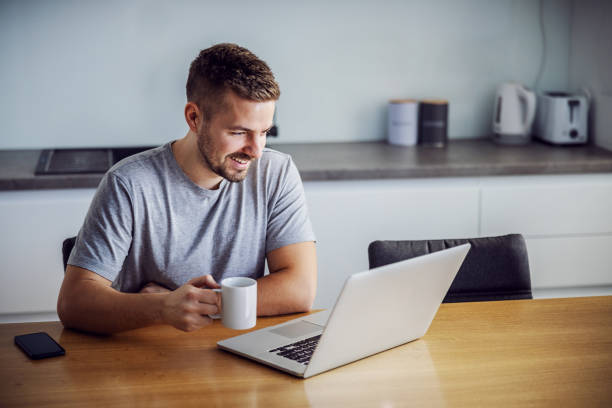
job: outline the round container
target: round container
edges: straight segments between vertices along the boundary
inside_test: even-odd
[[[409,99],[398,99],[389,101],[388,110],[388,142],[394,145],[409,146],[413,146],[417,144],[418,120],[418,110],[419,104],[417,100]]]
[[[448,121],[448,101],[436,99],[420,100],[419,115],[419,144],[437,147],[445,147],[448,141],[447,125]]]

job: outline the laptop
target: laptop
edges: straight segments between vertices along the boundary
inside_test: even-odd
[[[355,274],[348,277],[332,310],[317,313],[220,341],[216,344],[220,349],[225,350],[302,378],[307,378],[418,339],[426,333],[441,303],[470,248],[470,243]]]

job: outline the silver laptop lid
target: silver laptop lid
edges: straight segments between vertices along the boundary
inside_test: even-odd
[[[422,337],[429,327],[440,305],[470,248],[469,243],[456,247],[355,274],[348,278],[335,305],[316,349],[304,373],[305,378],[391,348]]]

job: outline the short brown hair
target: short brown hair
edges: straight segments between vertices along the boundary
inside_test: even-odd
[[[255,101],[262,101],[277,100],[280,95],[280,90],[272,72],[266,63],[247,49],[231,43],[221,43],[202,50],[190,66],[189,74],[186,86],[186,92],[187,100],[196,103],[207,117],[218,109],[222,103],[221,99],[227,90],[231,90],[243,98]]]

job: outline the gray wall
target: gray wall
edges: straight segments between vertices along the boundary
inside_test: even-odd
[[[570,87],[575,88],[587,88],[592,97],[591,109],[590,134],[597,145],[612,150],[612,26],[610,22],[612,18],[612,1],[606,0],[582,0],[573,2],[572,23],[570,55]]]
[[[278,105],[279,142],[363,141],[384,139],[387,99],[403,97],[436,97],[450,100],[450,138],[478,137],[488,135],[495,86],[502,81],[515,80],[533,87],[538,70],[542,49],[538,14],[540,2],[531,0],[306,1],[78,1],[56,0],[52,1],[0,1],[0,90],[0,149],[155,144],[183,136],[187,129],[183,121],[184,87],[188,65],[200,49],[218,42],[236,42],[249,48],[270,64],[281,86],[282,95]],[[547,46],[546,61],[539,87],[546,89],[565,89],[568,85],[571,0],[545,0],[543,4]]]

